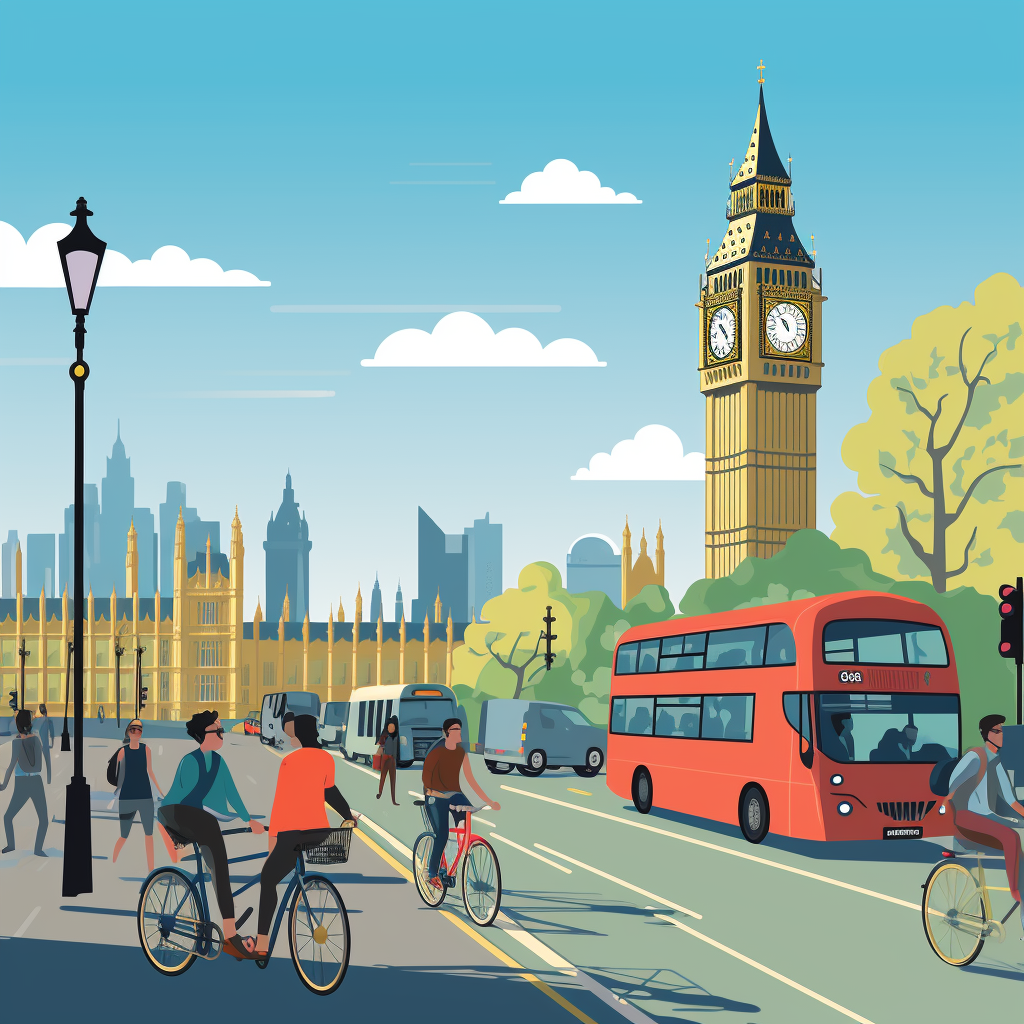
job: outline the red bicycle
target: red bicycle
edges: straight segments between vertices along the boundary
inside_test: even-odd
[[[416,839],[413,850],[413,869],[417,890],[424,903],[431,907],[439,907],[443,902],[449,889],[455,886],[458,866],[462,860],[462,898],[468,917],[479,926],[488,926],[494,921],[500,909],[501,891],[501,878],[498,860],[490,844],[472,831],[472,814],[486,808],[461,805],[451,806],[450,811],[465,812],[465,824],[450,829],[449,836],[457,841],[457,848],[449,866],[446,849],[442,854],[438,876],[443,883],[441,889],[431,884],[429,870],[430,859],[436,837],[427,813],[425,800],[415,800],[415,806],[420,806],[426,830]]]

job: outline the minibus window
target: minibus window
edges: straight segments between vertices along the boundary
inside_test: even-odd
[[[364,736],[366,709],[366,702],[360,702],[359,705],[358,734],[360,737]]]

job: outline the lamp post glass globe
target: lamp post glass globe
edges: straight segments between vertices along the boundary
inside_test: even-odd
[[[72,311],[76,315],[88,314],[107,243],[96,237],[88,226],[87,218],[92,215],[84,198],[80,197],[71,215],[76,217],[76,222],[70,233],[57,243],[58,250]]]

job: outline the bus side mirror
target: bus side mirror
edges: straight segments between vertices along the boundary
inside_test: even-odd
[[[808,694],[800,694],[798,741],[801,761],[808,770],[813,765],[814,752],[813,743],[811,739],[812,734],[810,710],[810,699]]]

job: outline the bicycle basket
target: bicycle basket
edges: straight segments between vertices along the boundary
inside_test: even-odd
[[[316,844],[300,844],[307,864],[326,865],[344,863],[348,862],[353,828],[349,827],[332,829],[323,842]]]

